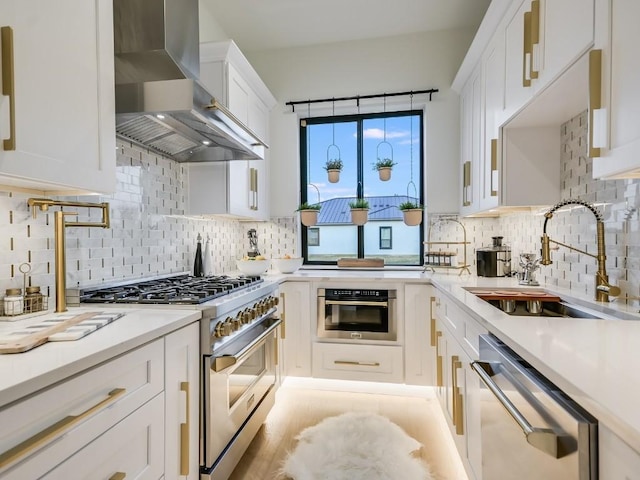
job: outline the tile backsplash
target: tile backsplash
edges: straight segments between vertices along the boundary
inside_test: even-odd
[[[110,202],[111,229],[66,227],[67,287],[90,286],[188,271],[192,271],[198,235],[201,234],[203,251],[208,252],[212,274],[222,274],[236,269],[235,262],[248,248],[247,230],[254,227],[258,233],[258,247],[267,257],[297,253],[297,225],[295,217],[275,219],[271,222],[242,222],[227,217],[197,218],[186,216],[187,180],[186,169],[179,163],[118,139],[116,194],[104,196],[60,197],[60,199],[84,202]],[[7,288],[23,288],[23,277],[19,266],[27,262],[31,267],[26,284],[41,286],[43,293],[54,296],[54,244],[53,211],[59,208],[53,206],[48,213],[37,211],[34,219],[27,205],[28,194],[0,192],[0,298]],[[65,211],[78,211],[78,221],[101,222],[100,209],[66,207]]]
[[[67,287],[91,286],[192,270],[198,234],[202,237],[203,248],[208,252],[212,273],[219,274],[235,270],[235,259],[241,257],[248,248],[247,231],[252,228],[257,230],[259,250],[268,257],[300,254],[297,217],[272,218],[270,222],[244,222],[225,217],[197,218],[186,216],[187,180],[186,169],[178,163],[123,141],[118,140],[117,189],[114,195],[65,198],[85,202],[110,202],[111,229],[67,227]],[[640,296],[640,180],[599,181],[591,179],[591,161],[586,152],[587,117],[585,111],[562,125],[562,163],[561,168],[562,198],[575,198],[596,204],[604,216],[607,248],[607,268],[611,283],[620,285],[624,294]],[[29,262],[31,269],[27,285],[39,285],[48,296],[54,297],[54,251],[53,212],[37,212],[35,219],[28,208],[26,193],[0,193],[0,297],[6,288],[22,287],[23,281],[20,265]],[[544,210],[509,214],[498,218],[459,218],[467,233],[467,261],[475,275],[475,248],[491,245],[491,236],[502,235],[504,243],[511,246],[514,270],[520,253],[539,253]],[[552,252],[553,265],[540,268],[537,274],[540,281],[593,294],[596,261],[591,257],[560,247]],[[547,225],[550,238],[596,254],[595,220],[589,210],[579,207],[556,212]],[[440,222],[431,232],[431,240],[448,239],[461,240],[461,226],[454,222]],[[78,212],[80,221],[100,221],[100,211],[96,209],[67,209]],[[462,262],[463,247],[458,245],[458,253]]]

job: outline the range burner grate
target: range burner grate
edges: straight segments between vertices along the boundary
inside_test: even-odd
[[[180,275],[178,276],[144,281],[112,287],[85,290],[80,297],[81,303],[126,303],[137,304],[141,303],[164,304],[197,304],[206,302],[263,281],[259,276],[247,276],[237,277],[219,276],[197,277],[189,275]]]

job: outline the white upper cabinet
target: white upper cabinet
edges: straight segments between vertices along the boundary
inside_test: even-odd
[[[193,163],[189,165],[190,178],[189,213],[197,215],[216,214],[224,214],[240,218],[258,220],[268,220],[269,216],[268,192],[269,174],[269,151],[265,149],[265,160],[245,161],[235,161],[220,163]],[[204,86],[236,116],[242,123],[268,144],[269,130],[269,113],[275,104],[275,99],[235,44],[231,41],[201,44],[201,80]]]
[[[3,90],[0,100],[0,137],[4,140],[0,146],[0,183],[3,187],[28,189],[52,194],[63,193],[114,192],[116,183],[115,168],[116,162],[112,1],[108,0],[51,2],[42,0],[0,0],[0,24],[3,28],[2,64]]]
[[[461,139],[460,150],[461,154],[460,165],[462,176],[462,183],[461,214],[465,215],[479,210],[479,188],[482,134],[481,125],[482,118],[481,105],[482,101],[481,74],[480,65],[476,68],[461,92],[460,104],[461,114],[461,126],[460,135]]]
[[[505,84],[505,113],[507,118],[511,117],[533,99],[534,95],[544,89],[586,52],[594,44],[595,0],[515,0],[506,14],[504,30],[506,67]]]
[[[593,177],[598,178],[640,178],[640,99],[640,58],[637,48],[640,37],[638,22],[640,15],[640,3],[636,0],[598,0],[598,15],[596,48],[602,50],[602,108],[594,110],[593,132],[594,136],[594,146],[600,147],[599,157],[593,157]]]

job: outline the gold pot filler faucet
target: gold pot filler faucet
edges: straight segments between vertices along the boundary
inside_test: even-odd
[[[603,220],[601,215],[594,206],[584,201],[573,199],[566,199],[552,207],[545,215],[542,238],[542,258],[540,263],[543,265],[549,265],[553,263],[550,257],[550,242],[592,257],[597,260],[598,268],[595,278],[595,300],[601,302],[609,302],[609,295],[614,296],[620,295],[621,291],[619,287],[609,284],[606,269],[606,264],[604,225]],[[593,213],[596,219],[597,247],[597,256],[563,243],[550,239],[546,232],[548,221],[553,217],[553,213],[559,209],[568,205],[577,205],[585,207]]]
[[[54,219],[55,276],[56,296],[56,307],[55,312],[63,312],[67,311],[66,304],[66,267],[65,244],[65,227],[95,227],[110,228],[109,210],[109,206],[108,202],[98,203],[74,202],[53,200],[44,198],[29,198],[27,202],[32,211],[33,218],[36,218],[38,208],[42,212],[48,211],[50,206],[69,207],[75,207],[98,208],[102,210],[102,222],[65,222],[64,215],[78,215],[77,212],[54,211]]]

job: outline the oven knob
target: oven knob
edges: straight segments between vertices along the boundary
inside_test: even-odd
[[[256,302],[253,306],[253,310],[256,312],[260,312],[259,311],[260,302]]]
[[[224,325],[223,328],[225,333],[223,334],[227,335],[230,335],[234,330],[233,320],[229,317],[226,317],[228,318],[224,321]]]
[[[244,323],[243,320],[243,316],[241,312],[239,312],[233,321],[234,332],[241,328]]]
[[[278,299],[279,298],[271,296],[273,297],[270,297],[270,307],[273,308],[277,306],[278,304]]]
[[[244,311],[244,312],[246,316],[246,322],[248,323],[255,319],[257,315],[256,314],[255,310],[252,308],[246,308]]]
[[[224,322],[220,321],[216,324],[216,325],[214,329],[214,337],[219,338],[224,337],[226,334],[224,328]]]
[[[277,297],[273,297],[274,306],[280,305],[279,304],[279,298]]]

